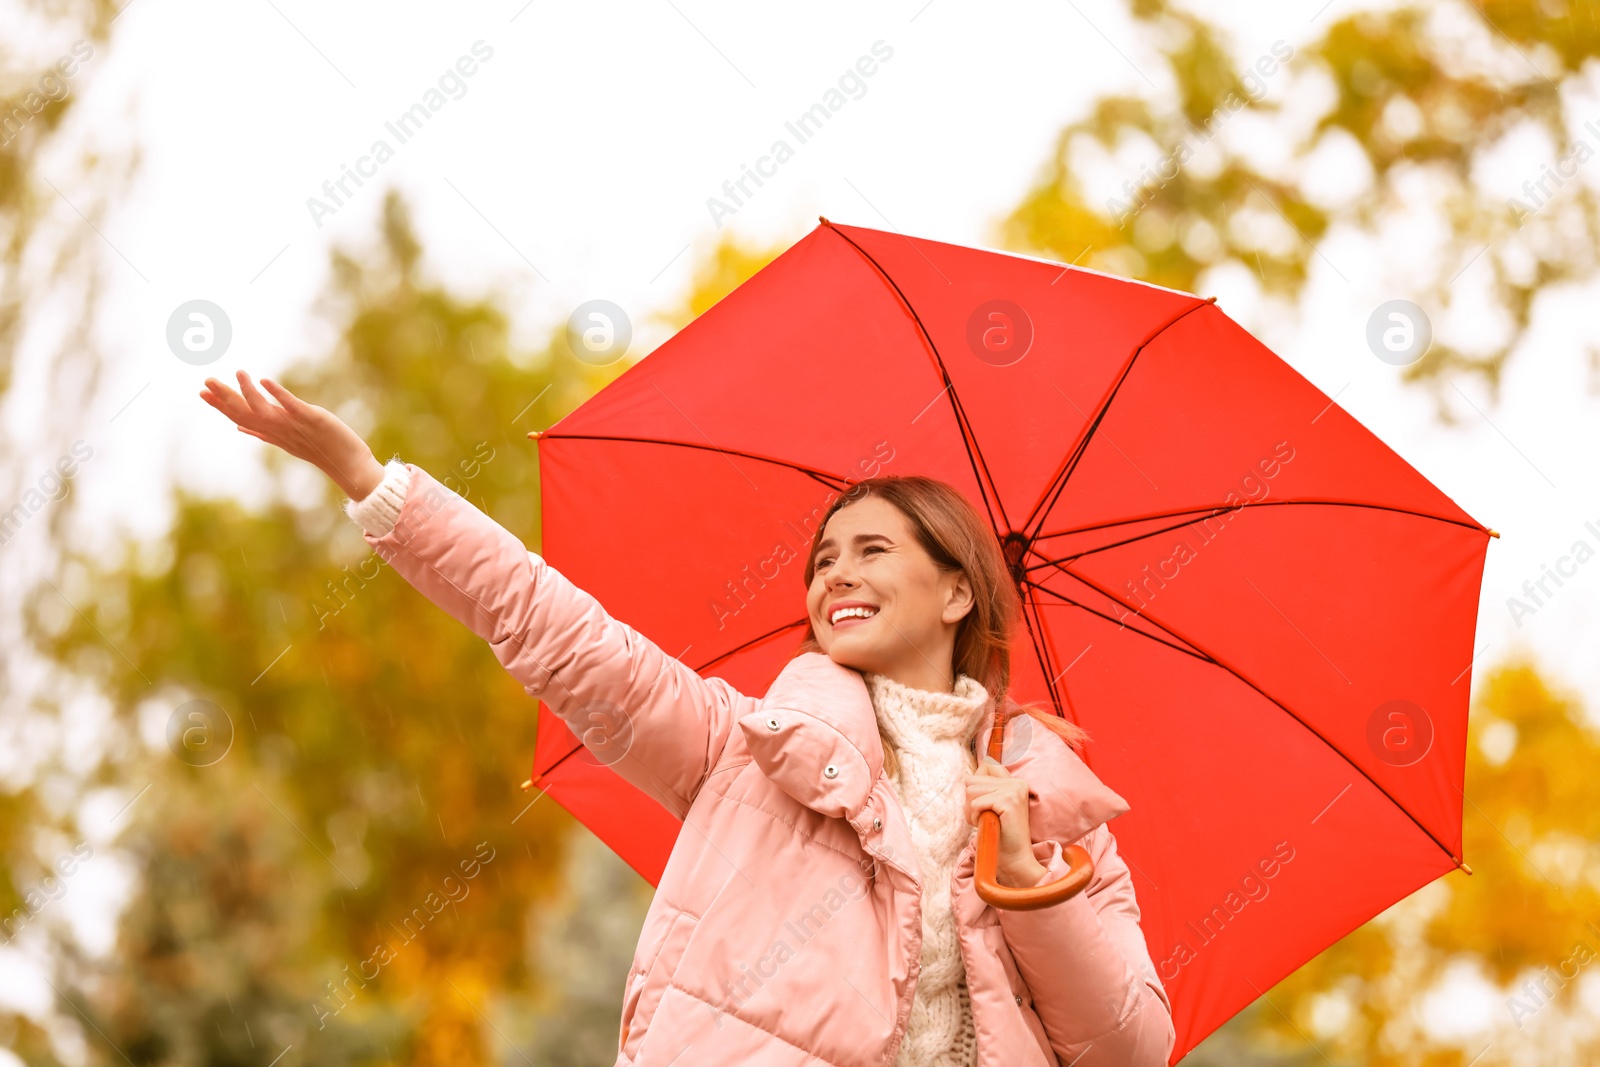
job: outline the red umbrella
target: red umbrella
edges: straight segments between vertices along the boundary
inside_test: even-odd
[[[816,520],[835,491],[875,473],[927,474],[955,484],[991,519],[1023,591],[1026,627],[1013,654],[1014,695],[1046,704],[1089,730],[1088,765],[1132,805],[1113,827],[1134,879],[1147,943],[1175,1007],[1176,1058],[1306,960],[1381,910],[1462,863],[1462,780],[1474,626],[1489,531],[1208,299],[1060,264],[824,222],[815,230],[540,438],[544,557],[619,618],[702,673],[763,694],[806,630],[800,573]],[[561,720],[542,708],[534,780],[655,885],[681,824],[583,748]]]

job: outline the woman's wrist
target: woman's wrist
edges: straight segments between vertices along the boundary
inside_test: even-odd
[[[375,537],[382,537],[391,532],[397,523],[409,490],[411,480],[410,467],[397,457],[383,467],[383,478],[375,488],[360,500],[352,500],[344,506],[345,513],[368,534]]]
[[[353,502],[359,502],[364,499],[382,482],[386,468],[369,452],[356,466],[355,471],[329,472],[330,476]]]
[[[997,863],[997,880],[1003,885],[1013,888],[1030,888],[1037,885],[1047,872],[1048,868],[1031,855],[1024,859],[1020,858],[1012,863]]]

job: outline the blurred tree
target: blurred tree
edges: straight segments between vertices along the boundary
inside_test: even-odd
[[[653,889],[591,832],[575,833],[566,869],[566,890],[559,900],[541,910],[534,933],[534,957],[543,973],[563,976],[563,981],[545,983],[546,994],[524,1022],[529,1036],[523,1048],[538,1067],[590,1067],[615,1061],[622,993]]]
[[[1427,251],[1404,258],[1403,274],[1384,281],[1422,306],[1436,322],[1433,347],[1406,375],[1429,382],[1447,417],[1442,386],[1454,372],[1479,374],[1496,387],[1506,358],[1525,334],[1536,294],[1553,284],[1594,282],[1600,267],[1600,184],[1578,173],[1600,150],[1600,128],[1580,108],[1600,45],[1600,20],[1589,0],[1479,0],[1474,4],[1408,4],[1345,16],[1297,53],[1283,42],[1240,63],[1217,26],[1167,0],[1128,0],[1131,14],[1159,53],[1172,98],[1158,102],[1135,95],[1108,95],[1093,102],[1086,117],[1063,128],[1045,174],[1003,224],[1001,241],[1015,248],[1195,292],[1205,271],[1228,263],[1250,270],[1264,294],[1292,303],[1314,269],[1340,273],[1321,246],[1337,227]],[[1464,305],[1485,307],[1506,324],[1503,332],[1475,330],[1467,348],[1439,335],[1440,319]],[[1518,179],[1513,198],[1484,186],[1487,164],[1510,153]]]
[[[78,176],[71,172],[44,174],[41,164],[46,152],[60,145],[63,123],[75,110],[83,87],[101,61],[118,8],[108,0],[13,0],[6,15],[14,30],[0,46],[0,234],[0,397],[13,388],[20,343],[32,322],[25,309],[58,283],[85,309],[94,308],[98,292],[92,272],[103,244],[91,226],[100,217],[117,181],[127,179],[138,166],[138,155],[119,161],[120,172],[105,173],[112,162],[91,151],[73,162],[100,185],[99,192],[72,193],[92,197],[70,205],[56,184]],[[63,366],[90,379],[69,387],[85,391],[66,395],[82,400],[91,397],[98,351],[82,321],[70,340],[52,354]],[[59,240],[43,271],[22,271],[25,254],[45,240]],[[58,211],[78,223],[55,235],[40,232]],[[87,208],[82,218],[73,212]]]
[[[56,458],[68,455],[83,413],[99,396],[104,355],[94,329],[110,251],[94,226],[139,166],[138,154],[107,156],[68,137],[68,120],[103,61],[117,7],[109,0],[13,0],[5,6],[6,33],[0,40],[0,401],[15,418],[0,435],[0,603],[17,606],[31,590],[61,579],[58,543],[74,512],[75,498],[53,475]],[[81,838],[76,832],[68,748],[60,710],[73,691],[58,674],[44,670],[27,646],[18,612],[9,609],[0,613],[0,819],[0,949],[47,957],[50,945],[66,934],[53,898],[61,891],[54,865]],[[10,1005],[0,1006],[0,1044],[30,1062],[48,1062],[51,1040],[44,1027]],[[50,372],[23,373],[24,352]],[[19,396],[18,382],[26,379],[33,392]]]
[[[178,491],[173,528],[162,546],[129,545],[115,561],[68,556],[98,603],[76,618],[44,613],[42,592],[28,607],[29,637],[52,662],[91,681],[112,700],[130,738],[164,736],[163,746],[134,745],[104,776],[139,798],[119,843],[136,871],[137,888],[109,960],[90,959],[67,938],[57,945],[64,1004],[84,1020],[93,1062],[260,1065],[292,1045],[300,1063],[597,1063],[614,1056],[623,987],[651,887],[555,805],[516,791],[534,747],[535,706],[474,636],[389,574],[338,510],[339,492],[293,459],[266,451],[284,498],[260,513]],[[571,356],[561,330],[541,353],[509,354],[507,322],[492,302],[465,303],[421,278],[422,251],[399,196],[384,199],[381,243],[374,253],[333,252],[334,284],[320,311],[341,326],[338,350],[280,376],[291,391],[341,414],[383,458],[396,454],[427,469],[537,549],[537,470],[527,430],[546,427],[624,368],[596,368]],[[683,304],[701,311],[774,255],[721,244],[701,267]],[[41,1045],[33,1062],[56,1062]]]
[[[518,790],[534,748],[536,706],[475,636],[389,573],[338,509],[339,491],[298,461],[271,450],[263,455],[283,497],[261,512],[179,491],[165,554],[130,544],[119,561],[73,556],[98,600],[83,613],[48,626],[39,595],[27,608],[32,638],[49,657],[105,692],[133,736],[166,734],[166,746],[127,753],[118,777],[132,791],[149,782],[120,842],[136,859],[139,886],[112,958],[100,965],[65,946],[64,994],[90,1024],[90,1045],[105,1063],[263,1064],[291,1044],[300,1063],[472,1064],[499,1060],[489,1013],[531,1004],[540,986],[526,959],[530,907],[555,892],[574,821],[554,804],[533,802]],[[422,252],[399,196],[384,199],[381,246],[370,256],[336,250],[326,313],[342,324],[339,348],[280,377],[293,392],[340,414],[385,458],[395,453],[421,466],[535,547],[538,543],[536,450],[525,434],[560,417],[556,399],[588,396],[611,375],[572,358],[559,339],[543,352],[512,357],[505,318],[491,302],[462,302],[421,277]],[[236,431],[195,402],[218,434]]]

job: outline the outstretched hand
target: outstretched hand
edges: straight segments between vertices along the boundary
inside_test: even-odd
[[[344,422],[323,407],[303,401],[270,378],[261,378],[261,384],[271,395],[270,399],[258,390],[244,370],[238,370],[239,394],[214,377],[205,379],[206,390],[198,395],[226,416],[243,432],[275,446],[322,469],[351,499],[362,500],[383,478],[383,468],[365,442]]]

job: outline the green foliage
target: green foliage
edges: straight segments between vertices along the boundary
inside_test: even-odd
[[[553,803],[533,804],[519,789],[534,751],[536,706],[476,637],[391,574],[338,509],[340,494],[318,476],[316,494],[293,498],[288,487],[310,484],[288,456],[268,455],[284,496],[259,512],[178,492],[166,562],[141,567],[137,549],[111,564],[75,557],[97,597],[85,613],[48,626],[43,591],[29,609],[32,638],[46,654],[106,692],[131,732],[161,726],[187,700],[211,701],[233,726],[232,746],[216,764],[192,767],[164,749],[126,752],[122,781],[151,788],[132,810],[121,845],[137,857],[141,890],[123,919],[116,957],[100,968],[83,961],[73,997],[107,1040],[137,1063],[263,1063],[291,1043],[303,1063],[476,1063],[494,1058],[481,1011],[540,992],[525,953],[529,908],[555,891],[573,821]],[[337,350],[281,376],[283,385],[349,419],[383,458],[394,452],[431,472],[537,549],[535,446],[524,435],[559,418],[556,400],[594,391],[594,371],[558,349],[512,359],[504,316],[490,304],[464,302],[419,278],[420,250],[398,197],[385,200],[382,245],[375,256],[337,252],[329,310],[345,324]]]
[[[1434,212],[1445,241],[1423,276],[1394,279],[1437,320],[1458,303],[1485,300],[1509,322],[1504,338],[1479,338],[1481,349],[1454,348],[1435,334],[1433,348],[1406,372],[1437,387],[1455,373],[1478,374],[1496,386],[1506,359],[1527,330],[1535,294],[1554,283],[1593,281],[1599,271],[1600,204],[1592,182],[1546,180],[1538,158],[1522,158],[1534,189],[1514,205],[1476,185],[1477,168],[1515,132],[1541,130],[1560,158],[1582,141],[1593,155],[1600,139],[1560,103],[1563,87],[1575,88],[1584,64],[1600,56],[1600,26],[1590,4],[1507,0],[1464,6],[1412,5],[1345,16],[1270,78],[1297,78],[1297,97],[1328,87],[1328,107],[1312,121],[1276,103],[1260,76],[1250,76],[1258,57],[1236,58],[1209,22],[1164,0],[1136,0],[1131,11],[1157,45],[1175,90],[1158,104],[1138,96],[1110,95],[1094,101],[1087,116],[1062,130],[1046,173],[1003,224],[1000,240],[1015,248],[1195,292],[1206,269],[1231,261],[1255,273],[1264,294],[1297,300],[1313,268],[1344,276],[1317,246],[1330,231],[1342,225],[1378,238],[1404,213]],[[1126,144],[1144,144],[1152,162],[1106,203],[1093,203],[1085,191],[1085,167]],[[1372,176],[1366,187],[1345,200],[1313,192],[1320,148],[1354,147]],[[1245,114],[1266,126],[1252,131],[1253,141],[1281,141],[1287,161],[1267,163],[1232,147],[1230,126]],[[1487,272],[1488,282],[1476,288],[1468,270]]]

